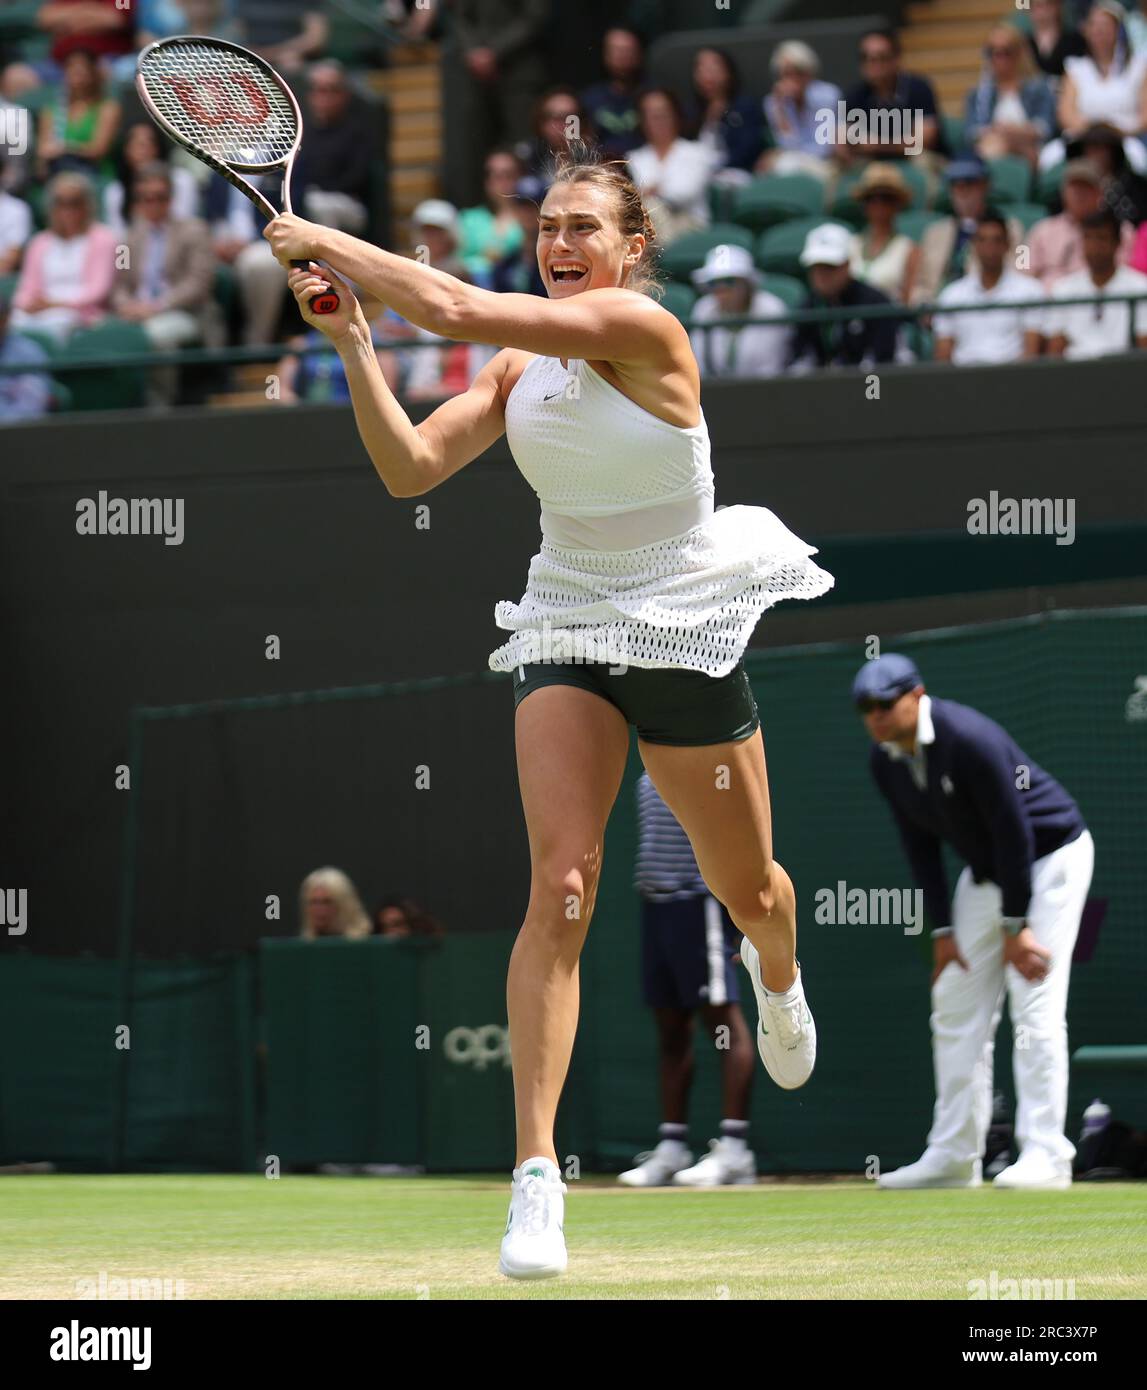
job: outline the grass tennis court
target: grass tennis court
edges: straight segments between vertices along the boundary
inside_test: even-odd
[[[571,1271],[562,1280],[513,1284],[495,1272],[508,1199],[508,1180],[464,1177],[400,1179],[167,1175],[163,1176],[9,1176],[0,1181],[0,1298],[76,1298],[78,1280],[182,1280],[185,1299],[342,1298],[607,1298],[901,1298],[968,1299],[968,1280],[1075,1280],[1075,1298],[1147,1298],[1147,1251],[1141,1237],[1147,1206],[1147,1186],[1131,1184],[1082,1184],[1065,1193],[954,1191],[882,1192],[860,1179],[818,1182],[791,1181],[709,1191],[622,1191],[609,1179],[572,1182],[565,1212]]]

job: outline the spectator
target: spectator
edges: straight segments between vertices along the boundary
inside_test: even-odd
[[[441,29],[441,15],[438,0],[383,0],[381,19],[392,26],[403,43],[416,44],[439,37]]]
[[[492,269],[490,286],[493,291],[527,293],[547,297],[547,290],[538,266],[537,247],[539,228],[539,209],[546,192],[546,184],[533,176],[526,176],[518,182],[509,204],[522,234],[519,249],[506,255]]]
[[[523,242],[522,227],[513,205],[514,192],[525,171],[522,162],[511,148],[498,148],[488,154],[485,162],[484,202],[459,213],[460,257],[470,273],[483,284],[489,283],[493,267],[503,259],[515,256]]]
[[[862,36],[860,43],[861,81],[844,96],[848,114],[848,133],[838,130],[837,155],[849,163],[858,158],[894,159],[911,154],[925,162],[942,149],[942,136],[935,93],[927,78],[902,71],[900,41],[892,30],[872,30]],[[853,126],[859,112],[863,117],[859,139],[853,138]],[[892,117],[876,115],[882,112],[894,113]]]
[[[1147,314],[1128,304],[1098,302],[1093,305],[1056,306],[1048,310],[1049,354],[1077,361],[1126,352],[1134,345],[1140,349],[1147,348]],[[1101,299],[1123,295],[1147,296],[1147,275],[1119,263],[1121,222],[1107,207],[1084,218],[1082,236],[1086,268],[1060,280],[1052,294],[1055,301],[1096,295]]]
[[[119,103],[106,94],[104,77],[97,56],[85,49],[72,49],[64,61],[62,89],[40,113],[37,146],[41,177],[45,178],[67,171],[81,172],[105,179],[114,178],[115,170],[111,156],[121,117]]]
[[[591,129],[585,112],[575,92],[569,86],[555,86],[546,91],[538,100],[532,116],[533,139],[515,147],[529,174],[548,180],[555,160],[568,152],[571,141],[588,141]]]
[[[1132,268],[1147,273],[1147,223],[1139,227],[1135,242],[1134,250],[1129,262]]]
[[[1039,282],[1012,269],[1006,264],[1012,247],[1006,221],[1000,214],[989,210],[979,220],[974,242],[978,268],[942,291],[934,324],[935,360],[962,365],[1005,363],[1039,356],[1042,344],[1043,308],[1023,306],[1040,305],[1046,296]],[[958,306],[987,306],[995,304],[1018,305],[1022,307],[950,314],[943,311]]]
[[[414,329],[393,313],[388,318],[392,328],[423,343],[439,343],[441,347],[400,348],[396,354],[400,368],[402,392],[412,400],[442,399],[466,389],[482,366],[495,355],[496,349],[485,345],[448,341],[422,328]],[[423,201],[414,211],[411,220],[418,258],[438,270],[469,282],[472,278],[458,256],[459,232],[458,214],[454,206],[440,198]]]
[[[1089,13],[1082,32],[1088,47],[1087,55],[1065,59],[1065,75],[1059,92],[1058,115],[1063,137],[1046,145],[1040,157],[1040,167],[1051,168],[1064,160],[1067,146],[1090,126],[1101,124],[1112,126],[1124,136],[1124,151],[1131,168],[1140,175],[1147,171],[1147,151],[1141,138],[1147,129],[1147,53],[1130,53],[1122,6],[1110,0],[1098,0]]]
[[[7,423],[38,418],[49,412],[51,401],[51,381],[47,374],[48,357],[41,345],[20,333],[9,331],[10,299],[5,287],[0,286],[0,366],[43,366],[46,370],[0,374],[0,422]]]
[[[303,880],[300,891],[300,936],[306,939],[329,937],[361,938],[371,935],[371,923],[353,883],[343,871],[330,866],[314,870]]]
[[[374,920],[374,934],[385,938],[404,939],[412,937],[435,938],[444,936],[444,928],[417,901],[409,897],[390,896],[382,901],[376,910]]]
[[[741,78],[734,60],[723,50],[711,46],[697,49],[692,66],[693,95],[686,116],[687,127],[693,131],[697,140],[711,152],[714,170],[739,172],[743,177],[741,181],[747,183],[761,153],[763,139],[761,107],[759,103],[741,92]]]
[[[864,209],[866,228],[852,237],[850,262],[852,273],[860,280],[874,287],[895,301],[905,302],[914,277],[918,251],[912,239],[896,229],[896,217],[911,204],[911,193],[900,171],[892,164],[874,163],[867,167],[853,195]]]
[[[37,25],[52,37],[51,60],[61,70],[72,52],[80,50],[100,56],[116,57],[130,53],[134,46],[135,12],[133,5],[122,5],[122,0],[47,0],[37,15]]]
[[[797,327],[794,361],[795,367],[865,366],[875,363],[888,363],[895,360],[899,320],[893,317],[847,319],[843,314],[837,321],[826,323],[805,323]],[[845,227],[826,223],[808,233],[800,264],[808,271],[811,288],[810,309],[837,309],[890,304],[888,296],[854,277],[850,268],[851,234]]]
[[[908,302],[912,304],[934,303],[943,288],[974,269],[974,239],[979,220],[988,208],[989,171],[985,163],[975,154],[958,156],[944,171],[954,215],[930,224],[921,237],[919,251],[913,270]],[[1023,226],[1017,219],[1010,219],[1008,228],[1012,244],[1017,246],[1023,238]]]
[[[323,51],[329,35],[329,23],[316,0],[235,0],[235,11],[241,43],[256,51],[281,72],[288,74],[299,72],[307,61],[317,58]]]
[[[94,188],[82,174],[66,173],[55,176],[45,192],[48,228],[34,236],[27,249],[15,297],[11,323],[17,328],[36,328],[63,342],[77,326],[88,326],[105,316],[109,309],[115,273],[116,239],[111,230],[95,221],[96,199]]]
[[[1023,157],[1035,166],[1041,147],[1053,136],[1056,123],[1055,99],[1051,88],[1043,77],[1034,75],[1029,46],[1019,31],[1007,24],[999,24],[989,33],[985,50],[985,68],[979,84],[967,95],[965,117],[965,137],[981,157],[988,160],[1011,156]]]
[[[682,233],[704,227],[709,222],[708,185],[715,166],[712,152],[700,143],[682,137],[682,112],[676,97],[669,90],[655,88],[644,92],[638,102],[645,144],[632,152],[628,160],[634,182],[642,193],[660,245],[666,245]]]
[[[775,84],[764,102],[764,110],[776,148],[764,151],[757,164],[758,172],[779,174],[810,173],[827,180],[836,172],[834,143],[825,137],[826,129],[835,129],[837,110],[843,94],[836,85],[819,79],[820,64],[818,56],[808,44],[794,40],[780,44],[770,59]],[[825,112],[831,116],[831,127],[827,122]]]
[[[1075,27],[1064,22],[1063,0],[1031,0],[1031,29],[1028,39],[1033,58],[1042,72],[1053,78],[1063,77],[1065,59],[1086,55],[1087,42]]]
[[[445,74],[447,85],[459,104],[446,121],[447,140],[456,145],[447,153],[453,176],[450,187],[454,197],[467,207],[478,203],[482,194],[477,180],[485,153],[496,145],[514,144],[530,135],[532,110],[547,81],[548,66],[542,44],[551,9],[550,0],[456,0],[452,8],[453,32],[457,63]]]
[[[760,378],[780,375],[789,361],[792,331],[787,324],[754,324],[701,327],[740,317],[759,318],[787,316],[788,308],[778,297],[760,288],[761,278],[747,249],[733,245],[718,245],[708,253],[704,265],[693,274],[693,281],[703,293],[692,309],[692,347],[704,378]]]
[[[242,339],[247,346],[264,345],[275,340],[287,292],[285,276],[262,234],[266,222],[248,198],[217,175],[209,181],[204,194],[205,217],[210,230],[214,255],[221,264],[232,268],[239,291],[243,317]],[[279,195],[273,183],[266,191],[272,199]]]
[[[642,81],[644,58],[642,40],[633,30],[614,26],[605,32],[602,45],[602,56],[606,77],[604,81],[589,88],[581,95],[581,106],[597,134],[602,151],[612,157],[625,157],[641,143],[637,97]]]
[[[187,168],[170,163],[171,145],[165,141],[152,121],[140,120],[129,125],[123,136],[117,161],[117,178],[105,187],[103,195],[104,223],[121,236],[126,232],[130,210],[134,204],[134,182],[140,170],[164,162],[172,179],[172,215],[177,218],[191,218],[197,215],[200,193],[199,186],[193,174]]]
[[[121,320],[140,324],[154,348],[166,353],[202,340],[211,308],[215,266],[207,225],[197,218],[177,218],[173,211],[173,182],[167,166],[159,161],[140,170],[135,181],[131,224],[125,238],[127,253],[125,267],[118,272],[112,308]]]
[[[31,208],[24,200],[4,190],[3,183],[0,176],[0,277],[13,274],[18,268],[26,245],[32,236],[33,222]],[[4,164],[4,152],[0,146],[0,175],[2,175]]]
[[[174,8],[183,15],[182,28],[170,32],[180,32],[237,41],[239,36],[239,24],[234,12],[234,0],[172,0]]]
[[[1027,237],[1029,271],[1049,290],[1060,280],[1085,269],[1083,226],[1085,220],[1104,206],[1101,177],[1096,166],[1086,160],[1074,160],[1065,167],[1061,193],[1064,210],[1060,214],[1042,219],[1031,228]],[[1124,222],[1121,226],[1122,249],[1119,256],[1120,261],[1130,261],[1135,243],[1135,233],[1130,223]]]
[[[288,351],[281,359],[276,369],[279,386],[278,400],[285,404],[325,402],[350,403],[350,391],[340,357],[327,336],[317,329],[311,329],[292,340]],[[364,297],[359,300],[371,329],[377,358],[392,392],[398,393],[400,381],[394,353],[383,350],[388,337],[379,317],[385,306],[379,301]]]
[[[304,205],[308,219],[359,236],[367,228],[371,161],[375,138],[364,104],[352,92],[341,64],[329,58],[311,67],[307,81],[307,113],[300,153],[305,187]]]
[[[1147,180],[1130,166],[1126,152],[1126,141],[1119,131],[1109,126],[1097,125],[1084,132],[1079,141],[1068,147],[1069,158],[1081,157],[1096,165],[1102,178],[1104,199],[1122,220],[1129,221],[1137,228],[1147,216]]]

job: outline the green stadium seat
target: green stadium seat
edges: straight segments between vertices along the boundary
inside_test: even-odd
[[[936,211],[918,210],[908,210],[898,216],[896,224],[898,231],[910,237],[913,241],[918,243],[929,225],[944,219],[945,214]]]
[[[41,347],[50,359],[56,359],[60,353],[60,347],[57,340],[50,334],[34,328],[23,327],[17,330],[21,336],[34,342]]]
[[[1022,202],[1001,204],[1000,210],[1008,219],[1015,218],[1022,223],[1025,233],[1037,222],[1048,216],[1048,209],[1042,203]]]
[[[67,371],[70,364],[126,355],[144,355],[152,351],[148,336],[139,325],[110,319],[91,328],[77,330],[56,356],[54,366],[72,396],[72,408],[79,411],[138,408],[146,402],[146,372],[145,368],[113,366],[76,371]]]
[[[808,297],[807,289],[803,281],[793,276],[782,274],[762,274],[760,288],[777,296],[791,309],[799,309],[806,305]]]
[[[664,273],[672,279],[688,283],[693,272],[701,267],[709,251],[719,244],[733,244],[752,250],[754,237],[746,228],[730,223],[716,223],[707,228],[685,233],[674,240],[662,251],[659,264]]]
[[[763,175],[737,191],[734,199],[731,220],[754,231],[760,231],[796,217],[816,216],[824,212],[825,184],[815,176],[806,174]]]
[[[664,285],[660,303],[684,324],[688,325],[693,307],[697,297],[694,291],[685,284],[678,282],[669,282]]]
[[[835,218],[816,217],[796,220],[774,227],[763,233],[757,244],[754,258],[758,267],[767,273],[784,275],[799,278],[803,272],[800,263],[800,256],[809,232],[814,228],[828,222],[834,222],[852,232],[851,227]]]
[[[965,150],[965,122],[964,117],[947,115],[941,117],[941,127],[946,145],[950,153],[954,156]]]
[[[711,221],[715,223],[725,223],[731,220],[731,212],[735,196],[738,190],[729,185],[714,182],[708,186],[708,203]]]
[[[1014,204],[1023,203],[1028,200],[1032,190],[1033,174],[1031,164],[1019,157],[1010,156],[989,161],[990,179],[989,197],[992,202]]]

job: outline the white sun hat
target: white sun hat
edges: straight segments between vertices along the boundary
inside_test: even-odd
[[[735,244],[720,244],[710,249],[701,268],[693,272],[692,279],[697,286],[703,287],[717,280],[731,278],[746,279],[755,286],[760,284],[761,277],[748,250]]]

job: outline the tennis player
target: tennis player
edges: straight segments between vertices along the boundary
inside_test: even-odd
[[[306,321],[329,336],[342,358],[363,443],[388,490],[399,498],[426,494],[478,457],[505,432],[517,465],[540,499],[542,538],[522,601],[497,604],[495,622],[512,635],[489,657],[492,670],[512,672],[519,781],[531,848],[532,886],[526,917],[511,956],[507,989],[517,1121],[517,1162],[499,1268],[513,1278],[543,1278],[565,1270],[564,1187],[554,1144],[554,1120],[574,1041],[579,1003],[578,963],[599,883],[605,826],[623,776],[632,724],[650,777],[691,840],[703,878],[744,935],[740,946],[759,1007],[758,1049],[769,1075],[783,1088],[801,1087],[814,1069],[816,1036],[795,953],[795,899],[791,879],[773,858],[769,793],[760,721],[741,656],[762,611],[781,599],[820,596],[834,581],[809,558],[816,553],[764,508],[733,506],[714,511],[714,484],[697,367],[685,328],[649,295],[652,228],[637,190],[619,165],[600,164],[581,146],[559,165],[539,211],[538,264],[550,298],[487,292],[421,263],[287,214],[269,223],[265,233],[279,261],[311,260],[288,279]],[[465,391],[414,427],[383,380],[365,318],[347,279],[420,327],[449,339],[501,347]],[[307,300],[328,284],[344,296],[337,313],[315,318]]]

